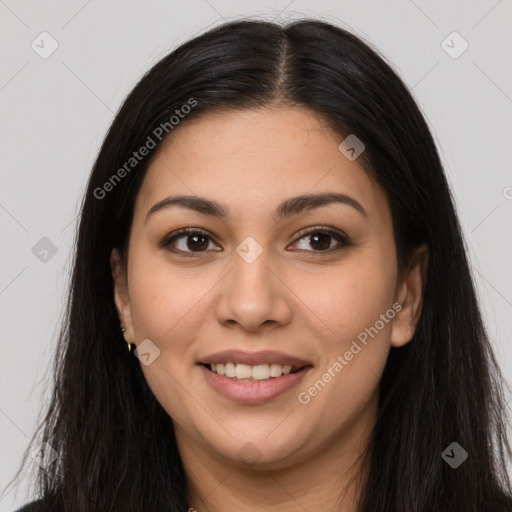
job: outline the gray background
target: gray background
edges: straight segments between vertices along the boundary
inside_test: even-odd
[[[0,267],[1,377],[0,386],[0,492],[12,477],[35,426],[41,404],[47,400],[51,382],[48,371],[64,303],[78,204],[98,148],[116,110],[137,79],[175,45],[223,21],[249,15],[277,21],[312,16],[339,24],[370,42],[391,62],[414,93],[435,135],[457,204],[489,333],[505,376],[512,382],[512,350],[509,339],[512,328],[512,183],[511,162],[512,62],[510,58],[512,7],[511,1],[317,1],[235,1],[210,0],[122,2],[116,1],[57,2],[0,0],[0,156],[1,160],[0,217],[1,240]],[[470,44],[467,50],[454,60],[440,44],[455,30]],[[60,46],[45,60],[30,45],[46,30]],[[11,486],[0,500],[0,511],[13,510],[27,500],[24,484],[16,495]],[[58,252],[38,255],[31,250],[44,236],[51,240]],[[460,40],[447,39],[452,53],[462,49]]]

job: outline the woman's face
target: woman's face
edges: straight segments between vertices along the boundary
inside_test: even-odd
[[[382,189],[370,180],[357,159],[351,161],[337,148],[342,140],[316,114],[300,108],[267,108],[205,115],[176,127],[150,165],[136,200],[126,269],[122,269],[116,250],[112,255],[116,305],[126,330],[126,340],[139,346],[140,365],[155,396],[174,421],[181,454],[197,451],[218,461],[268,468],[284,468],[335,446],[355,448],[376,419],[379,381],[391,346],[401,346],[411,339],[421,304],[422,273],[415,267],[399,282],[390,207]],[[168,198],[189,197],[173,203]],[[192,232],[175,235],[185,227]]]

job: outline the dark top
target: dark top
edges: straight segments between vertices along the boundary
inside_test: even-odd
[[[37,500],[29,503],[25,505],[21,508],[14,512],[46,512],[44,508],[42,500]],[[496,510],[491,512],[500,512]],[[505,512],[505,509],[503,509],[503,512]]]
[[[37,500],[29,503],[25,505],[21,508],[16,511],[17,512],[39,512],[43,511],[43,509],[42,500]]]

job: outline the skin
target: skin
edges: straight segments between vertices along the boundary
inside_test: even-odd
[[[174,420],[177,442],[190,485],[189,506],[201,511],[261,511],[332,510],[355,511],[358,488],[348,482],[352,476],[362,482],[368,468],[357,464],[357,459],[367,445],[376,418],[380,380],[390,347],[401,347],[410,341],[420,314],[429,252],[424,246],[418,248],[409,268],[399,280],[390,208],[383,190],[369,178],[357,159],[350,162],[337,148],[342,139],[316,114],[301,108],[276,106],[261,109],[210,113],[181,124],[172,132],[152,162],[137,196],[130,238],[127,268],[122,265],[117,249],[112,250],[111,263],[115,287],[115,302],[127,341],[137,344],[148,338],[160,349],[160,354],[149,366],[140,365],[156,398]],[[276,350],[311,361],[313,366],[302,382],[272,400],[256,405],[242,405],[224,398],[210,387],[197,363],[203,356],[231,348],[249,351]],[[397,301],[403,307],[307,405],[298,401],[299,392],[306,391],[348,350],[358,334],[373,325]],[[317,192],[336,192],[349,195],[364,206],[366,217],[349,205],[333,203],[279,220],[274,216],[277,205],[290,197]],[[146,212],[158,201],[175,194],[198,195],[218,202],[232,214],[224,220],[175,206],[155,212],[145,223]],[[208,250],[201,252],[190,248],[190,234],[174,241],[174,247],[188,253],[181,254],[159,246],[161,239],[183,227],[201,228],[212,237],[200,240]],[[352,243],[345,246],[332,237],[326,246],[338,250],[322,251],[310,234],[326,225],[344,232]],[[248,235],[254,238],[264,251],[256,260],[248,264],[235,250]],[[252,464],[242,460],[248,449],[256,454]]]

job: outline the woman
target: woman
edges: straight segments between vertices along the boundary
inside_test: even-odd
[[[57,352],[55,390],[36,445],[45,440],[37,483],[38,501],[23,509],[60,511],[315,510],[355,512],[512,511],[511,485],[505,467],[510,457],[501,376],[482,323],[459,224],[442,166],[426,123],[406,87],[384,60],[353,34],[323,22],[304,20],[283,27],[267,22],[239,21],[226,24],[191,40],[157,63],[138,83],[115,118],[92,171],[81,213],[68,315]]]

